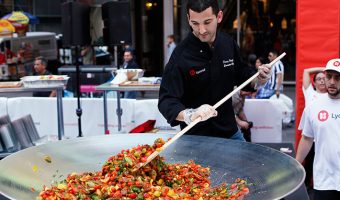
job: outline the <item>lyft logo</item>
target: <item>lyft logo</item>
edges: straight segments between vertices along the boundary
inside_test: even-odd
[[[321,110],[318,114],[318,120],[322,122],[326,121],[329,117],[329,113],[326,111],[325,110]]]
[[[321,110],[318,114],[318,120],[321,122],[326,122],[324,121],[328,120],[328,118],[330,117],[332,118],[330,119],[340,120],[340,114],[332,113],[331,112],[331,116],[329,114],[326,110]]]
[[[335,120],[340,119],[340,114],[336,114],[332,113],[332,118],[337,119]]]

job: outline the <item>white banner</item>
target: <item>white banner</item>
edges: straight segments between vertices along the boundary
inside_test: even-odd
[[[37,128],[38,132],[41,137],[45,135],[58,135],[57,122],[57,111],[56,98],[18,97],[20,98],[9,98],[6,110],[6,98],[0,98],[0,112],[6,113],[7,109],[10,117],[14,120],[28,114],[31,114]],[[253,121],[254,125],[252,129],[252,142],[282,142],[282,102],[277,100],[272,100],[246,99],[244,110],[249,121]],[[159,129],[163,132],[172,133],[180,131],[178,126],[174,128],[169,125],[159,111],[157,107],[158,99],[143,100],[121,99],[121,107],[123,111],[122,120],[122,132],[126,132],[138,125],[148,120],[156,120],[155,128]],[[82,116],[81,115],[82,129],[83,136],[100,135],[104,134],[104,125],[103,98],[81,98]],[[66,137],[74,138],[78,136],[78,118],[76,114],[77,102],[77,98],[63,98],[64,128]],[[117,99],[108,99],[107,106],[108,104],[108,127],[111,134],[118,133],[118,121],[116,111]]]
[[[248,120],[253,122],[253,127],[250,132],[252,133],[251,138],[252,142],[259,143],[278,143],[282,142],[282,110],[281,101],[277,100],[261,99],[246,99],[244,110]]]
[[[135,109],[134,114],[135,124],[138,125],[148,120],[156,120],[155,128],[168,133],[172,133],[180,130],[179,126],[175,127],[171,127],[163,116],[159,111],[157,106],[158,102],[158,99],[150,99],[148,100],[137,100],[135,103]]]
[[[13,121],[14,120],[28,114],[31,114],[37,128],[38,132],[41,137],[45,135],[58,135],[57,120],[57,109],[56,98],[21,97],[23,98],[10,98],[8,102],[8,113]],[[81,98],[81,107],[83,112],[81,117],[82,127],[82,132],[83,136],[98,135],[104,134],[104,125],[103,98]],[[72,138],[78,137],[78,116],[76,115],[77,103],[77,98],[63,98],[63,108],[64,126],[65,136]],[[117,132],[118,128],[118,122],[116,112],[116,107],[117,103],[116,99],[108,99],[107,106],[108,104],[108,127],[111,133]],[[123,109],[122,124],[130,122],[133,117],[134,103],[137,100],[125,99],[121,99],[121,108]]]
[[[0,97],[0,116],[3,116],[7,114],[7,98],[5,97]]]

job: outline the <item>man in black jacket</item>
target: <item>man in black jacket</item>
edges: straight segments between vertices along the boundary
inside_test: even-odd
[[[240,56],[239,48],[233,39],[228,35],[217,31],[217,25],[222,21],[223,13],[219,8],[217,0],[188,0],[187,9],[187,15],[190,26],[193,30],[175,49],[166,67],[164,72],[160,89],[158,106],[160,111],[171,125],[176,127],[179,123],[182,129],[197,118],[201,117],[201,122],[187,132],[187,134],[202,135],[235,139],[244,141],[243,135],[239,130],[236,123],[232,105],[231,99],[226,102],[218,108],[218,116],[216,111],[212,106],[233,90],[234,86],[241,84],[254,74],[246,65],[242,63]],[[270,75],[269,65],[259,67],[260,74],[257,79],[252,82],[252,87],[256,84],[261,85],[269,79]]]
[[[44,57],[40,56],[41,57],[36,57],[34,63],[34,68],[35,72],[34,75],[46,76],[47,75],[51,75],[53,74],[46,69],[47,64],[47,60]],[[33,92],[33,96],[36,97],[55,97],[56,95],[56,91],[54,90],[50,92]]]
[[[124,62],[122,66],[123,69],[140,69],[139,65],[135,62],[134,54],[133,49],[129,48],[127,48],[124,52],[124,58],[123,56]],[[138,93],[134,91],[130,91],[132,92],[124,92],[123,97],[129,99],[136,99]]]
[[[135,62],[133,50],[129,48],[124,51],[124,58],[123,56],[124,62],[122,66],[123,69],[140,69],[139,65]]]

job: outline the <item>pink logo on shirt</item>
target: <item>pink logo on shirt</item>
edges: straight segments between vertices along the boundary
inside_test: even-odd
[[[322,122],[326,121],[329,117],[329,113],[326,111],[325,110],[321,110],[318,114],[318,120]]]

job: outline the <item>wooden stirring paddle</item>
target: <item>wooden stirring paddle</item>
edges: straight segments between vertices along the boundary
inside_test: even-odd
[[[199,117],[192,122],[182,130],[179,132],[172,138],[168,141],[160,148],[155,151],[147,158],[146,162],[140,163],[139,164],[139,165],[135,167],[133,171],[135,171],[149,163],[151,161],[163,151],[171,144],[177,140],[180,137],[194,126],[201,121],[201,118]],[[215,110],[216,109],[226,101],[230,98],[236,93],[247,85],[260,74],[257,72],[251,77],[235,89],[227,95],[213,106]],[[284,52],[270,63],[268,64],[271,66],[281,59],[287,54]]]

